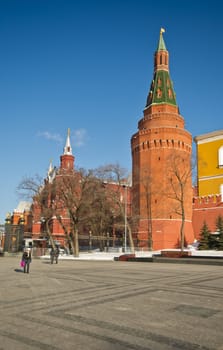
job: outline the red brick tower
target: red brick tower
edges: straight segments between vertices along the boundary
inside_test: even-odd
[[[133,221],[137,222],[136,229],[138,246],[148,249],[152,249],[179,248],[183,231],[185,240],[185,244],[193,242],[194,238],[192,226],[192,191],[191,168],[192,137],[190,133],[184,129],[184,118],[180,115],[176,101],[175,94],[169,72],[169,55],[164,42],[163,35],[164,30],[161,28],[157,51],[156,50],[154,60],[154,74],[147,100],[143,118],[138,122],[138,132],[133,135],[131,140],[132,158],[133,186]]]
[[[75,157],[73,156],[72,151],[70,139],[70,128],[68,131],[63,153],[60,157],[60,166],[58,169],[52,166],[52,161],[50,164],[45,182],[46,184],[48,183],[57,185],[57,189],[60,188],[60,182],[63,178],[74,174],[74,161]],[[32,208],[33,214],[32,237],[34,239],[42,238],[45,228],[41,219],[42,213],[38,203],[34,201]],[[60,223],[54,215],[50,222],[51,233],[55,241],[59,242],[63,247],[65,240],[64,230]],[[61,209],[61,213],[63,224],[69,227],[70,220],[67,214],[67,209]],[[58,197],[59,195],[58,191],[57,193]]]
[[[68,129],[68,132],[66,142],[64,149],[64,151],[63,155],[60,156],[60,163],[61,161],[60,168],[60,172],[74,171],[74,157],[72,154],[72,150],[70,140],[70,129]]]
[[[57,173],[55,177],[55,183],[57,184],[57,188],[60,189],[63,184],[65,178],[68,177],[73,176],[74,172],[75,172],[74,167],[74,160],[75,158],[72,153],[72,150],[70,138],[70,129],[68,128],[67,136],[63,154],[60,157],[60,166]],[[54,217],[52,223],[52,227],[51,227],[53,235],[57,238],[55,239],[60,242],[62,246],[64,245],[64,241],[65,237],[64,234],[64,230],[59,221]],[[62,208],[61,211],[60,215],[61,215],[63,219],[62,218],[63,223],[66,227],[68,230],[70,220],[66,208]],[[56,195],[60,196],[59,191]]]

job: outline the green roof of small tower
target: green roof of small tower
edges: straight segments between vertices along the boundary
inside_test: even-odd
[[[175,93],[173,88],[173,84],[169,72],[169,67],[168,60],[169,56],[165,44],[163,37],[163,33],[166,31],[161,27],[159,40],[157,50],[155,53],[154,74],[149,93],[147,99],[146,108],[153,104],[163,104],[165,103],[173,105],[177,105]]]
[[[167,51],[166,48],[162,33],[166,32],[165,31],[162,27],[160,31],[160,36],[158,44],[157,51],[163,50]]]

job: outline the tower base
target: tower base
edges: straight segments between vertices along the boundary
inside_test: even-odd
[[[145,222],[141,222],[139,228],[137,236],[138,240],[138,247],[143,249],[148,250],[176,249],[181,247],[181,238],[180,233],[181,225],[181,221],[177,220],[154,220],[152,223],[152,234],[149,233],[147,228]],[[191,220],[184,223],[184,247],[187,247],[188,244],[192,244],[195,239]]]

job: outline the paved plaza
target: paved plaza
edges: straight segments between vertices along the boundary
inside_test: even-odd
[[[1,317],[0,328],[0,350],[32,350],[36,349],[47,350],[128,350],[178,350],[209,350],[214,349],[223,350],[223,266],[137,262],[60,260],[58,264],[50,265],[49,260],[33,259],[30,270],[30,274],[24,274],[21,270],[19,264],[19,257],[0,257],[0,313]]]

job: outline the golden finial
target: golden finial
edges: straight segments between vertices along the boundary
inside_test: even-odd
[[[161,34],[165,32],[165,31],[164,27],[163,29],[162,27],[160,30],[160,35],[163,35]]]

